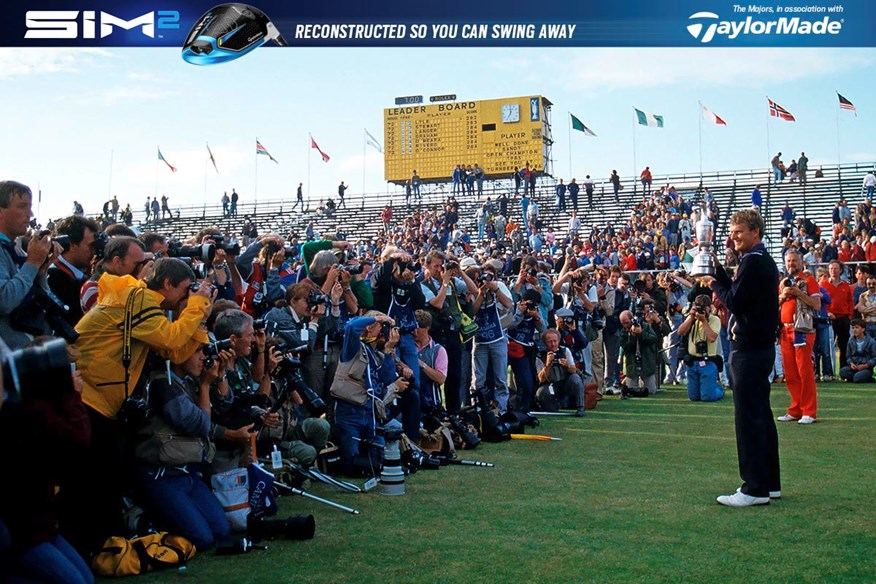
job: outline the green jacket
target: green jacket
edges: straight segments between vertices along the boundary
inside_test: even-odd
[[[636,368],[635,357],[638,343],[642,359],[642,365],[641,376],[646,378],[657,373],[657,344],[658,336],[650,325],[643,323],[643,332],[638,335],[632,335],[625,329],[621,329],[620,343],[624,353],[624,374],[629,377],[636,376]]]

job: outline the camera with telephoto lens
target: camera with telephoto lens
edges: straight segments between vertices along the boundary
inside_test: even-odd
[[[308,540],[314,538],[315,528],[314,515],[307,515],[291,516],[285,519],[267,519],[263,516],[256,516],[251,512],[247,517],[247,536],[254,541],[260,541],[264,539],[272,540],[278,538],[294,540]]]
[[[428,454],[418,448],[410,448],[402,454],[402,463],[407,474],[412,474],[421,469],[436,470],[441,467],[441,459],[437,457]]]
[[[266,243],[265,245],[269,258],[281,250],[285,251],[284,252],[284,256],[287,260],[295,257],[298,255],[298,251],[295,247],[289,246],[282,246],[275,241],[271,240]]]
[[[363,273],[364,267],[361,263],[356,265],[343,265],[339,268],[351,275],[358,275]]]
[[[420,269],[420,264],[412,261],[413,262],[402,263],[401,266],[402,271],[406,271],[405,270],[413,272],[418,272]]]
[[[328,411],[325,401],[308,386],[304,380],[301,373],[302,361],[292,355],[307,349],[306,345],[290,349],[285,343],[273,347],[285,355],[272,373],[276,378],[286,380],[292,389],[298,393],[302,401],[303,406],[312,417],[321,417]]]
[[[74,391],[69,358],[65,341],[61,339],[55,339],[40,345],[11,351],[0,341],[0,362],[2,362],[2,370],[5,400],[11,403],[18,403],[36,398],[42,398],[57,401],[66,393]]]
[[[225,251],[227,255],[234,256],[239,256],[241,248],[239,243],[234,237],[227,237],[222,234],[216,234],[210,236],[214,243],[217,249]]]
[[[642,320],[640,316],[638,315],[634,315],[631,319],[631,328],[637,327],[640,328],[642,327]]]
[[[102,259],[104,255],[104,250],[108,237],[104,232],[98,232],[95,235],[92,247],[95,253],[95,257],[98,259]],[[63,234],[52,237],[52,241],[59,244],[62,249],[62,253],[65,253],[69,251],[71,244],[70,236],[66,234]],[[41,232],[41,236],[50,235],[48,231]]]
[[[375,433],[379,436],[383,437],[385,442],[392,442],[400,440],[403,434],[403,430],[399,428],[384,426],[377,426],[375,429]]]
[[[212,367],[215,361],[215,357],[219,355],[219,351],[231,349],[232,345],[231,338],[213,342],[204,345],[202,351],[205,357],[204,368],[208,369]]]
[[[71,343],[76,342],[80,335],[67,319],[70,309],[59,300],[53,293],[49,292],[38,286],[34,286],[21,304],[12,311],[9,316],[9,324],[13,329],[36,336],[44,335],[48,327],[57,335]]]
[[[177,242],[172,242],[168,245],[167,256],[181,259],[185,258],[198,259],[205,263],[212,264],[215,257],[216,250],[216,246],[212,244],[206,244],[191,246],[185,246]]]
[[[268,321],[264,319],[257,319],[253,321],[253,330],[256,331],[260,330],[264,330],[267,336],[274,336],[276,333],[279,327],[278,323],[275,321]]]

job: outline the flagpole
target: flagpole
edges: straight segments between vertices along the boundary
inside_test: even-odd
[[[159,162],[158,158],[156,158],[155,165],[155,187],[154,196],[157,196],[158,184],[158,170]],[[160,152],[160,145],[156,151]]]
[[[702,185],[703,179],[702,151],[702,121],[703,107],[701,101],[698,101],[699,106],[698,117],[699,146],[699,163],[700,185]]]
[[[635,177],[636,167],[637,169],[636,162],[636,126],[638,122],[636,114],[634,113],[633,124],[633,166],[634,186],[634,190],[636,184]],[[635,107],[633,111],[635,112]]]
[[[255,214],[255,206],[257,205],[258,189],[258,175],[257,171],[258,167],[258,148],[256,148],[255,157],[255,184],[254,203],[254,207],[253,214]],[[258,138],[256,138],[257,146],[258,144]]]
[[[204,198],[203,202],[205,206],[206,205],[207,195],[207,179],[208,165],[208,161],[209,160],[205,159],[205,163],[204,184]],[[207,142],[207,146],[208,152],[209,153],[209,147]]]
[[[112,196],[112,181],[113,167],[113,163],[114,149],[111,149],[111,154],[109,168],[109,183],[108,187],[109,193],[108,192],[110,199]]]
[[[365,192],[366,166],[366,151],[367,139],[366,135],[367,130],[363,126],[363,168],[362,191],[362,204],[364,208]]]
[[[766,140],[768,153],[767,157],[768,161],[772,159],[770,146],[769,125],[770,111],[768,107],[766,119]],[[768,183],[772,179],[773,183],[775,183],[774,172],[771,167],[769,170]],[[767,95],[768,103],[770,102],[769,98]]]
[[[568,146],[569,158],[569,172],[568,177],[573,177],[572,164],[572,145],[571,134],[572,130],[571,113],[567,111],[569,123],[568,130],[568,138],[569,142]]]
[[[838,105],[836,112],[837,141],[837,152],[838,168],[841,163],[840,135],[839,116],[839,112],[841,108]]]
[[[308,157],[307,176],[307,180],[308,202],[309,200],[309,191],[311,183],[311,154],[313,141],[312,140],[312,134],[308,133],[309,138],[308,149]]]

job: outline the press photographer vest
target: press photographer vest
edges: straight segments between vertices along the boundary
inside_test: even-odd
[[[420,394],[423,405],[426,407],[441,406],[441,399],[438,386],[426,375],[421,370],[420,375]],[[429,344],[418,351],[418,357],[422,361],[429,367],[434,368],[438,347],[434,340],[430,340]]]
[[[342,361],[338,364],[335,376],[330,391],[333,397],[355,405],[365,405],[371,397],[367,394],[369,389],[379,397],[383,394],[378,377],[378,372],[383,363],[385,357],[384,353],[370,349],[362,342],[354,358],[348,361]]]
[[[396,325],[402,333],[409,333],[418,327],[413,310],[410,304],[411,300],[411,292],[409,286],[401,286],[397,287],[394,283],[390,303],[387,314],[395,320]]]
[[[535,343],[535,335],[536,327],[534,318],[527,317],[519,324],[515,328],[511,329],[507,332],[509,339],[513,340],[523,346],[532,347]]]
[[[451,281],[450,290],[446,295],[444,304],[440,310],[427,303],[427,307],[433,314],[433,329],[438,330],[460,331],[462,323],[462,315],[455,285]],[[436,286],[434,279],[429,278],[423,281],[423,284],[437,296],[440,290],[439,286]]]
[[[504,340],[504,333],[500,321],[498,310],[498,304],[494,296],[489,304],[482,304],[475,316],[473,321],[479,326],[475,335],[475,340],[480,344],[489,344]]]

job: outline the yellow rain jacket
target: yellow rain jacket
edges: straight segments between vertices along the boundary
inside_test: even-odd
[[[160,305],[165,298],[157,292],[147,289],[144,283],[130,276],[116,276],[104,273],[98,283],[98,299],[96,304],[77,324],[76,329],[81,335],[75,344],[82,353],[76,363],[84,382],[82,401],[106,417],[115,419],[125,398],[124,367],[122,363],[123,325],[126,301],[130,294],[136,294],[133,304],[132,321],[131,363],[129,369],[129,391],[133,391],[142,372],[150,348],[164,357],[177,361],[186,360],[200,345],[208,342],[207,331],[202,326],[211,309],[210,301],[205,297],[194,295],[189,297],[187,305],[175,322],[170,323]]]

